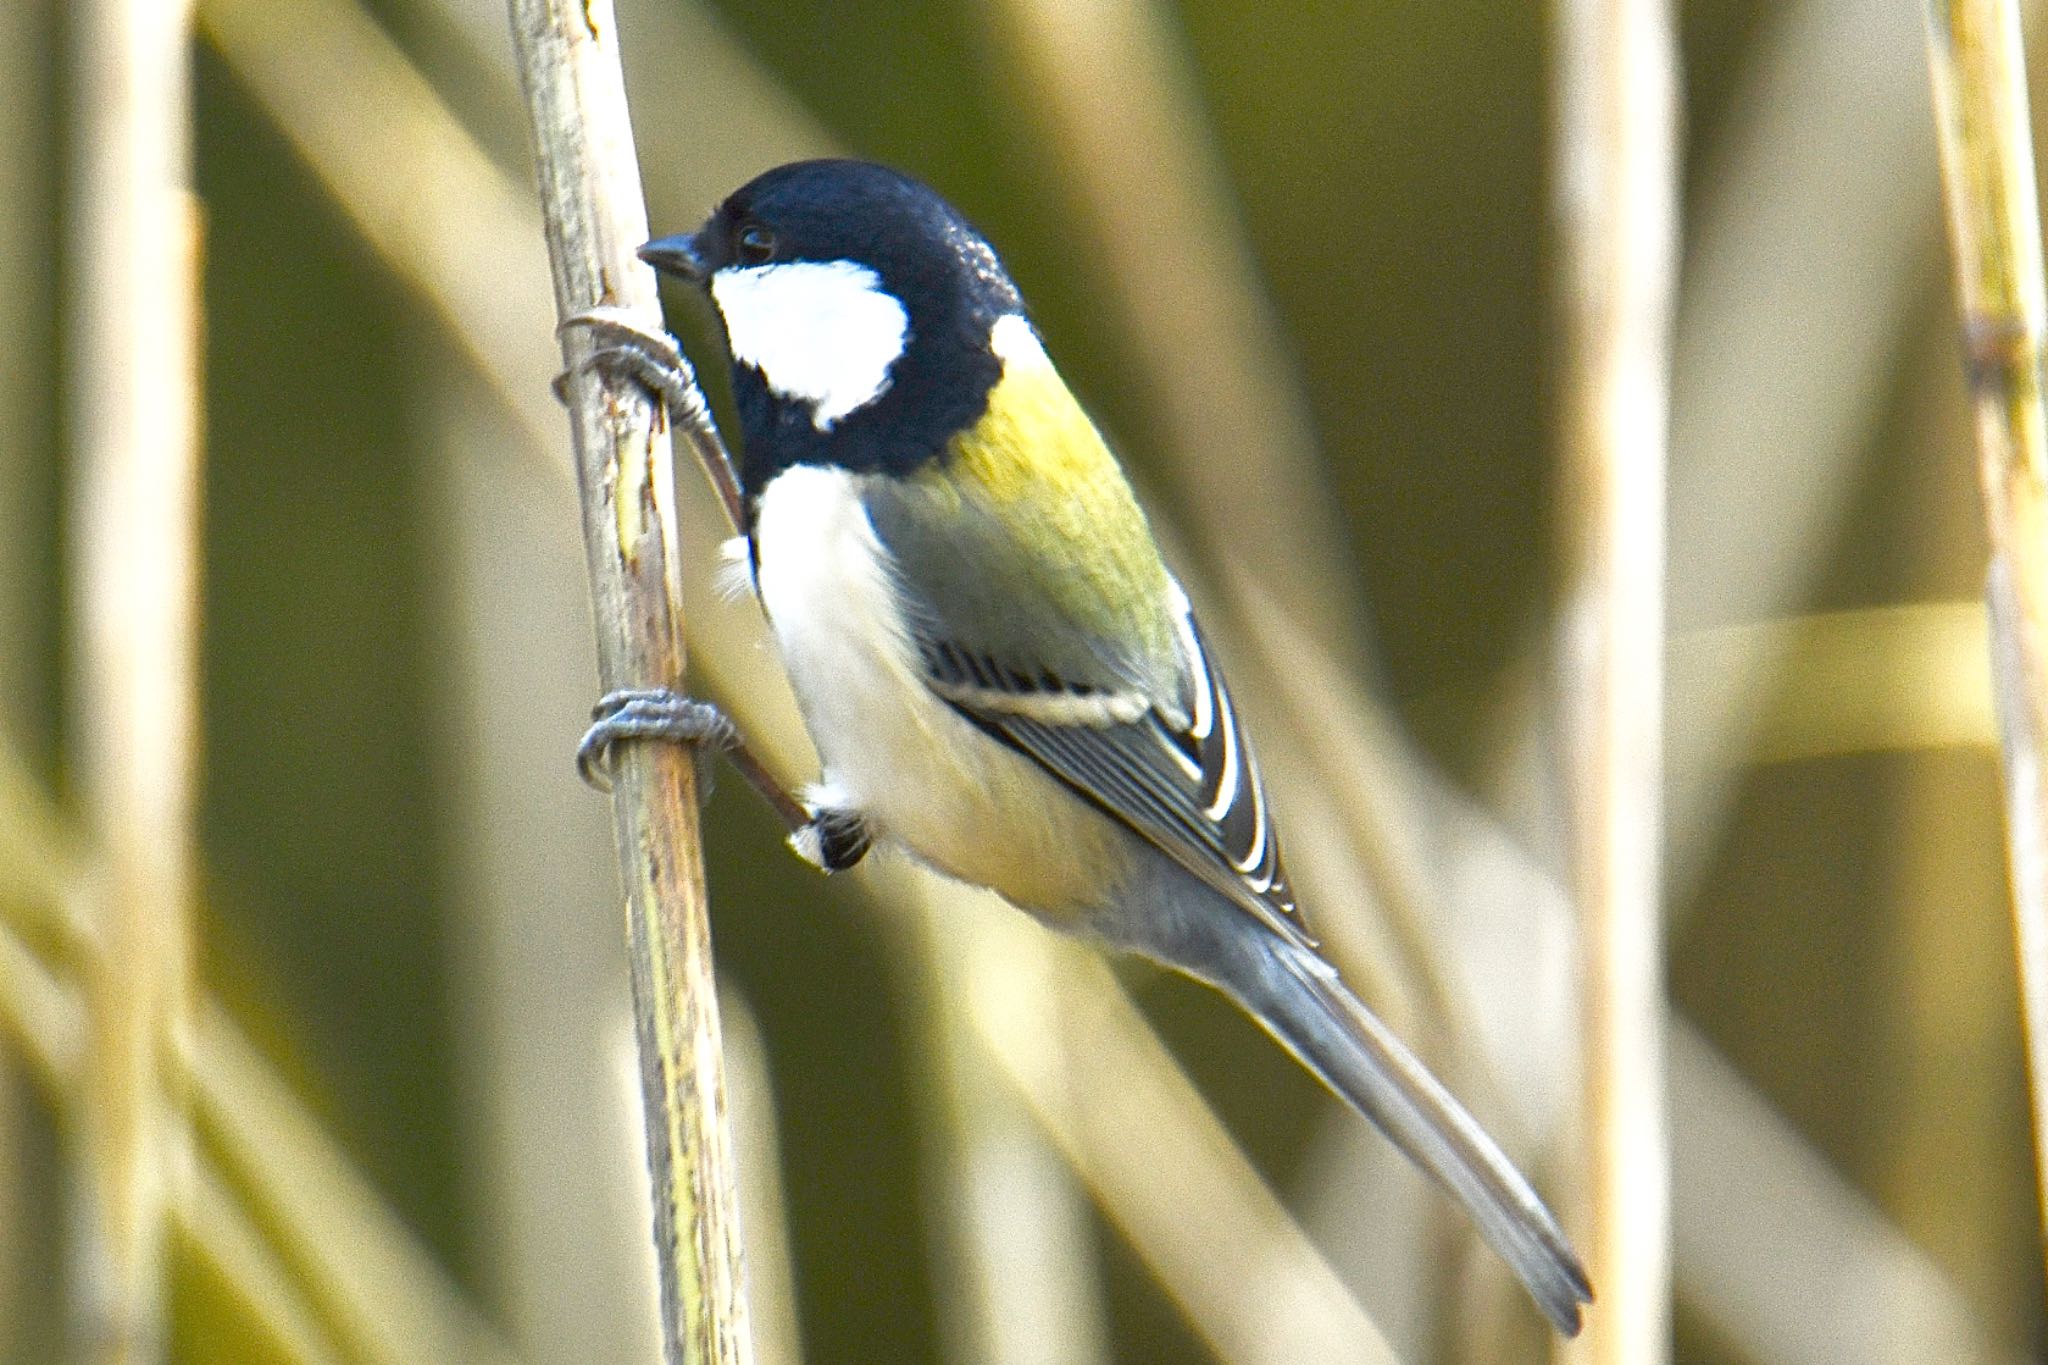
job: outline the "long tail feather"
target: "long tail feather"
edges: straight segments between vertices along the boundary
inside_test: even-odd
[[[1557,1330],[1570,1337],[1580,1331],[1582,1307],[1592,1301],[1592,1290],[1584,1270],[1552,1214],[1495,1143],[1403,1043],[1347,989],[1330,966],[1312,952],[1268,936],[1261,949],[1239,957],[1248,979],[1223,982],[1291,1052],[1377,1127],[1467,1209],[1485,1240],[1512,1268]]]

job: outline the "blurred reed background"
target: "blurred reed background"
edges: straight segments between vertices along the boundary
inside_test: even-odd
[[[122,283],[97,235],[103,43],[85,6],[0,2],[0,1356],[1,1361],[93,1359],[92,1333],[159,1316],[172,1361],[622,1362],[652,1359],[651,1284],[624,964],[606,812],[568,762],[597,686],[546,274],[503,7],[494,0],[199,0],[189,56],[192,201],[143,209],[164,270]],[[1002,246],[1057,357],[1116,437],[1209,619],[1262,740],[1302,888],[1336,957],[1583,1228],[1578,1023],[1559,622],[1582,584],[1559,436],[1573,407],[1554,135],[1564,50],[1542,5],[1255,5],[1242,0],[621,0],[618,17],[654,225],[679,230],[751,173],[792,156],[852,150],[930,179]],[[1663,872],[1674,1360],[2004,1363],[2048,1355],[1982,593],[1986,548],[1947,268],[1922,15],[1874,0],[1694,0],[1677,13],[1684,167],[1670,402]],[[1012,914],[887,864],[827,883],[789,858],[742,783],[727,778],[707,810],[706,838],[762,1362],[1488,1361],[1544,1358],[1541,1325],[1441,1201],[1249,1024],[1202,990],[1129,964],[1106,969]],[[159,495],[109,519],[93,454],[116,406],[157,436],[186,420],[105,360],[92,300],[168,293],[197,251],[199,513]],[[796,776],[811,763],[750,607],[711,594],[712,500],[686,473],[693,665]],[[197,617],[180,633],[177,528],[196,515]],[[109,1166],[130,1183],[124,1244],[89,1191]],[[701,356],[707,319],[678,297],[674,322]],[[159,344],[119,366],[192,375]],[[170,1293],[149,1293],[158,1225]],[[182,1020],[153,1052],[147,1020]]]

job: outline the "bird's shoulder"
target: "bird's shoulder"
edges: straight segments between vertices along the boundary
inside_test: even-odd
[[[1072,687],[1136,691],[1172,709],[1187,686],[1175,638],[1171,582],[1144,514],[1101,434],[1049,366],[1010,364],[980,420],[955,435],[940,458],[907,475],[871,477],[863,494],[869,517],[900,578],[917,629],[1023,678],[1048,676]]]

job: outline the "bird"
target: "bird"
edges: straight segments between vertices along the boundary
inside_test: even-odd
[[[776,166],[732,192],[697,231],[654,239],[637,252],[653,268],[707,293],[724,332],[742,449],[727,491],[742,572],[760,601],[823,771],[799,805],[782,802],[796,851],[828,872],[850,866],[878,844],[1001,897],[1055,930],[1149,959],[1218,988],[1461,1204],[1558,1333],[1576,1335],[1593,1289],[1556,1217],[1469,1113],[1347,985],[1320,951],[1288,880],[1254,750],[1220,668],[1109,444],[1050,359],[1016,285],[986,238],[922,181],[870,161],[825,158]],[[709,705],[658,686],[617,691],[600,702],[578,758],[592,777],[619,743],[660,739],[730,748],[741,743],[731,723]],[[671,339],[615,326],[607,354],[675,401],[701,402]]]

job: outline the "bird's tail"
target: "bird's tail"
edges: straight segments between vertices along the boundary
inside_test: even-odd
[[[1593,1292],[1584,1270],[1551,1212],[1490,1137],[1414,1055],[1340,980],[1333,969],[1310,949],[1263,934],[1234,957],[1240,969],[1218,984],[1241,999],[1268,1030],[1331,1088],[1377,1126],[1420,1167],[1466,1208],[1485,1240],[1519,1276],[1540,1308],[1561,1333],[1575,1336]]]

